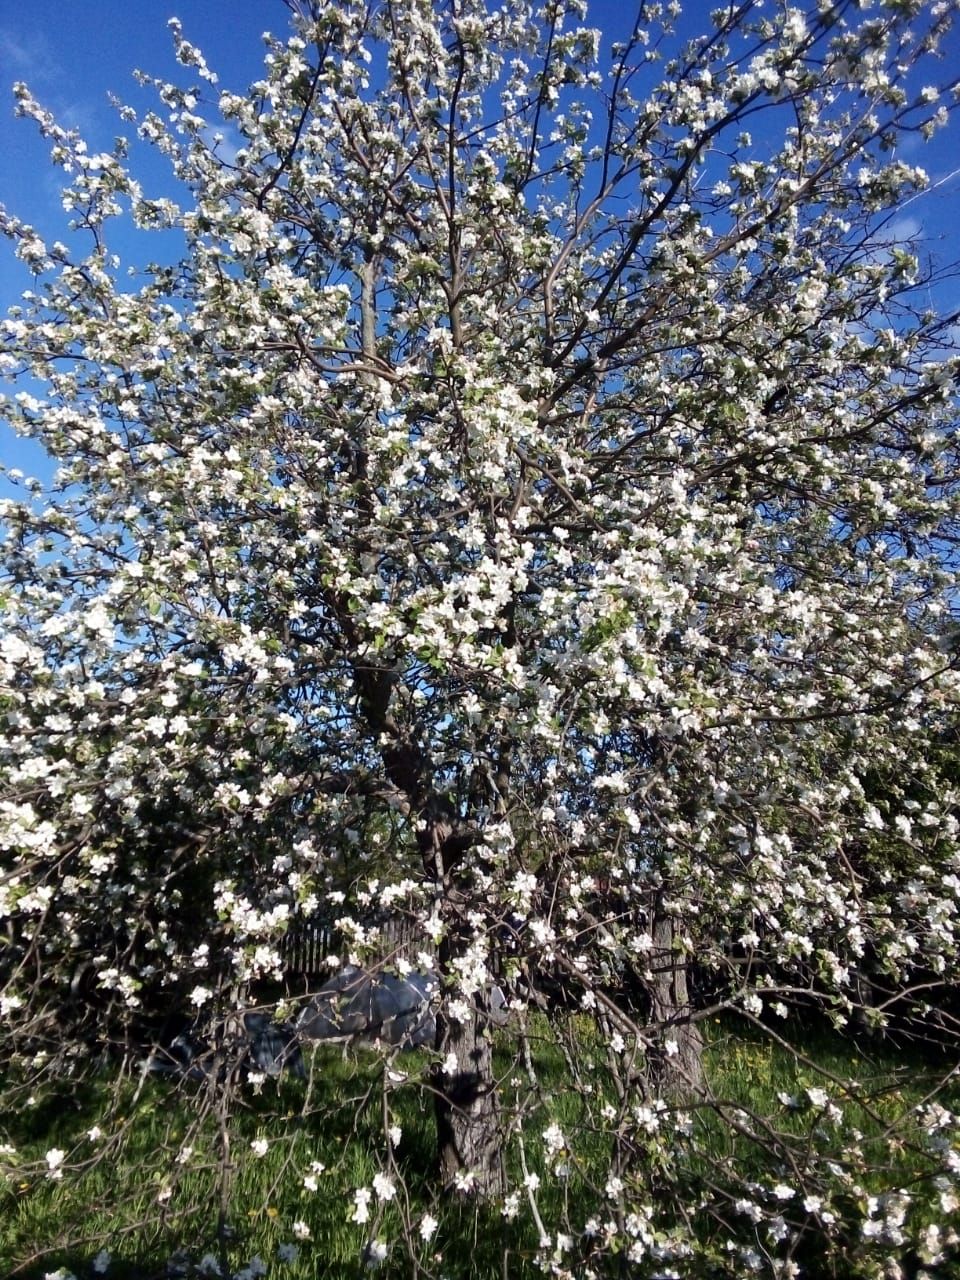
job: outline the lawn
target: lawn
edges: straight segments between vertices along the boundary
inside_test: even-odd
[[[520,1194],[513,1214],[466,1199],[440,1201],[432,1184],[434,1120],[428,1086],[429,1054],[409,1052],[387,1061],[371,1050],[316,1046],[304,1082],[291,1079],[244,1087],[228,1121],[223,1115],[222,1094],[206,1085],[134,1078],[122,1082],[104,1120],[110,1078],[53,1083],[0,1124],[0,1139],[18,1150],[0,1194],[0,1274],[40,1280],[60,1267],[85,1280],[100,1249],[110,1253],[109,1277],[164,1277],[172,1257],[188,1276],[205,1255],[218,1256],[218,1226],[233,1269],[257,1256],[284,1280],[368,1274],[370,1240],[395,1241],[382,1267],[387,1274],[464,1278],[540,1276],[534,1203],[545,1221],[579,1234],[594,1211],[602,1216],[610,1147],[596,1116],[611,1100],[603,1071],[592,1063],[597,1037],[586,1020],[575,1028],[583,1051],[574,1064],[555,1048],[544,1024],[519,1059],[505,1039],[498,1056],[506,1112],[515,1118],[504,1153],[512,1183],[541,1180],[535,1195]],[[914,1205],[935,1201],[934,1165],[915,1134],[914,1108],[939,1084],[947,1069],[880,1049],[866,1053],[848,1040],[822,1032],[801,1060],[784,1046],[738,1024],[713,1024],[706,1056],[710,1101],[685,1113],[687,1140],[669,1149],[651,1140],[644,1194],[677,1194],[698,1207],[686,1228],[717,1244],[717,1275],[731,1232],[749,1243],[753,1226],[733,1218],[729,1185],[783,1179],[785,1168],[819,1177],[836,1148],[859,1153],[838,1169],[830,1202],[833,1213],[859,1210],[851,1200],[909,1186]],[[830,1244],[809,1213],[794,1255],[808,1276],[872,1276],[859,1240],[833,1230]],[[562,1177],[553,1175],[540,1137],[549,1123],[577,1138]],[[370,1186],[385,1169],[397,1189],[391,1199],[371,1198],[368,1221],[356,1222],[353,1189]],[[63,1152],[63,1166],[29,1174],[26,1167],[52,1150]],[[839,1120],[821,1102],[819,1090],[844,1104]],[[948,1086],[939,1101],[960,1106],[960,1091]],[[427,1214],[438,1222],[428,1240],[420,1230]]]

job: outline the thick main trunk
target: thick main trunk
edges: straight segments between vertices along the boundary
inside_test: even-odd
[[[687,959],[675,944],[677,926],[673,917],[656,911],[652,927],[653,949],[651,960],[652,978],[648,985],[651,1002],[650,1021],[664,1028],[664,1042],[670,1051],[657,1054],[651,1062],[651,1083],[661,1094],[688,1095],[699,1092],[703,1084],[703,1038],[698,1025],[692,1018],[694,1012],[689,989]]]
[[[489,1020],[481,999],[478,995],[466,1021],[448,1017],[445,1001],[437,1022],[437,1047],[442,1059],[435,1078],[435,1107],[440,1178],[444,1189],[471,1193],[481,1198],[491,1198],[505,1193],[499,1109],[493,1067],[493,1047]]]

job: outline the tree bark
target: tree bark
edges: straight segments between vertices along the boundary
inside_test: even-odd
[[[653,944],[651,960],[652,979],[647,984],[651,1000],[650,1023],[664,1027],[664,1043],[676,1045],[676,1052],[651,1055],[650,1068],[650,1083],[658,1093],[681,1096],[697,1094],[703,1086],[703,1038],[697,1023],[691,1019],[694,1011],[689,988],[687,958],[676,948],[677,921],[663,911],[657,903],[651,929]]]
[[[435,1077],[435,1109],[440,1179],[445,1190],[472,1194],[483,1200],[503,1195],[505,1190],[499,1106],[493,1067],[493,1042],[486,997],[478,994],[466,1022],[450,1017],[445,999],[437,1018],[437,1048],[441,1058]],[[441,971],[446,968],[441,947]]]

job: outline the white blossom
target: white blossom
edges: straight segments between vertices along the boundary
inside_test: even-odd
[[[353,1219],[358,1223],[364,1223],[368,1221],[369,1217],[369,1206],[372,1193],[369,1188],[359,1188],[354,1191],[354,1200]]]

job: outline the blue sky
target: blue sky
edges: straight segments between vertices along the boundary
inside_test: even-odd
[[[285,32],[289,15],[279,0],[86,0],[85,4],[58,0],[33,0],[21,6],[0,4],[0,201],[49,240],[64,236],[65,216],[60,207],[60,174],[49,165],[49,150],[32,123],[14,118],[12,84],[21,79],[62,124],[79,128],[92,150],[109,149],[116,134],[129,134],[107,97],[111,93],[141,109],[156,105],[149,89],[141,89],[133,79],[133,68],[186,83],[190,74],[175,63],[167,21],[174,15],[182,20],[185,37],[202,49],[225,87],[241,89],[262,74],[263,31]],[[0,462],[46,480],[52,471],[41,451],[30,442],[17,439],[0,425]],[[3,241],[0,245],[0,312],[15,302],[30,281]],[[169,189],[166,163],[147,147],[135,150],[134,168],[148,191]],[[0,476],[0,495],[10,492]],[[158,250],[151,244],[146,256],[156,256]]]
[[[186,38],[199,47],[224,86],[239,91],[262,73],[262,31],[284,32],[289,14],[280,0],[44,0],[32,0],[24,5],[0,4],[0,200],[19,217],[32,224],[47,238],[65,238],[65,216],[60,208],[58,174],[49,166],[48,149],[31,123],[14,119],[11,86],[16,80],[26,80],[37,98],[64,124],[78,127],[93,150],[109,148],[116,133],[128,133],[107,99],[110,92],[140,108],[155,105],[149,90],[140,89],[131,76],[134,68],[177,81],[188,75],[174,60],[166,21],[175,14],[181,20]],[[910,160],[924,165],[937,185],[898,214],[898,230],[904,239],[920,235],[924,246],[944,262],[960,256],[960,176],[947,177],[960,162],[960,121],[930,147],[917,147]],[[38,451],[0,428],[0,461],[44,477],[50,473]],[[621,34],[635,11],[629,1],[601,0],[590,8],[588,21],[608,33]],[[0,241],[0,312],[13,304],[30,279]],[[142,148],[135,151],[133,167],[148,189],[162,190],[166,168],[161,158]],[[960,33],[954,33],[940,79],[960,72]],[[692,29],[713,4],[688,0],[685,24]],[[944,308],[960,304],[959,285],[940,291],[937,302]]]

